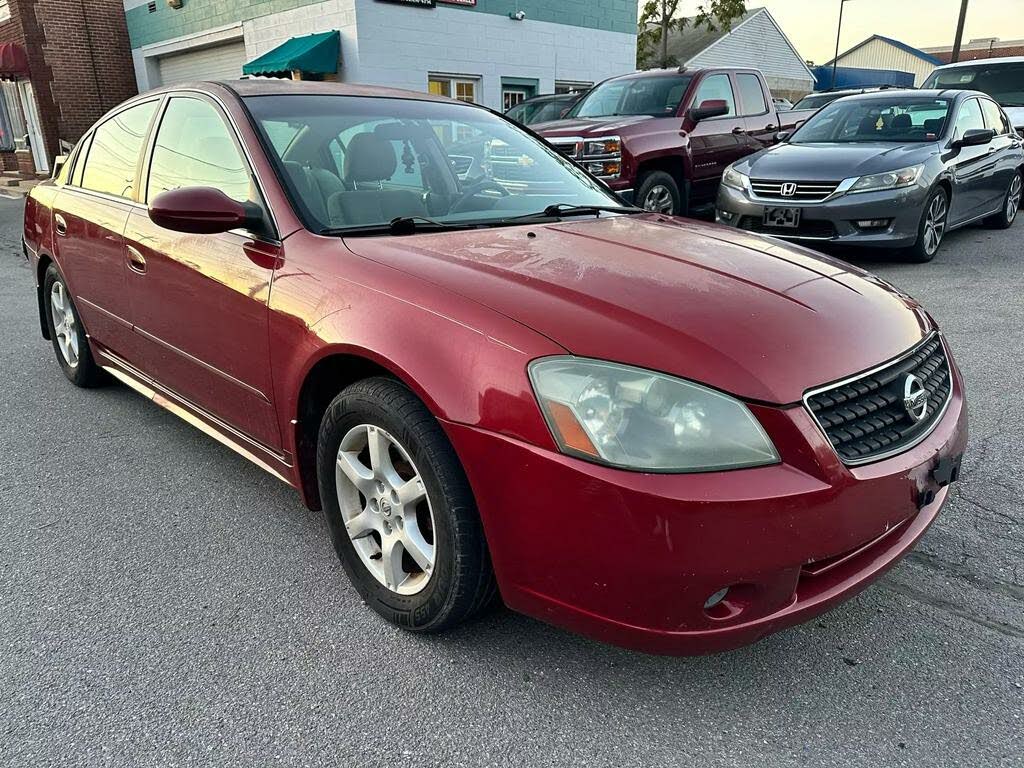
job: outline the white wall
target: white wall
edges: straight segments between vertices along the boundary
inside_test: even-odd
[[[888,69],[913,73],[915,77],[914,85],[919,87],[937,65],[926,61],[904,50],[885,41],[876,39],[838,59],[838,66],[879,69]]]
[[[596,82],[610,76],[635,71],[635,35],[530,20],[516,21],[504,16],[439,6],[432,10],[364,0],[355,0],[359,42],[359,82],[426,91],[429,72],[469,75],[480,77],[480,102],[495,109],[501,109],[501,77],[537,78],[540,93],[553,93],[555,79]]]
[[[767,11],[763,10],[736,26],[726,35],[685,64],[694,67],[753,67],[761,70],[769,81],[804,84],[807,92],[813,90],[814,80],[803,64],[803,60],[793,48]]]

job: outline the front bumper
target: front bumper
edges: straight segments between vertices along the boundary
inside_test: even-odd
[[[909,247],[916,242],[920,222],[929,190],[921,185],[895,190],[840,195],[824,202],[805,203],[786,200],[766,200],[752,197],[748,192],[720,185],[716,206],[716,221],[721,224],[782,238],[803,241],[823,241],[852,246]],[[765,209],[773,207],[796,207],[801,209],[801,225],[798,229],[767,228],[762,223]],[[887,218],[889,224],[880,228],[861,228],[855,222]]]
[[[857,593],[891,567],[910,549],[937,515],[948,493],[933,471],[940,460],[960,457],[967,443],[967,420],[960,375],[953,364],[953,391],[948,409],[929,437],[901,455],[858,467],[845,467],[803,406],[780,408],[751,406],[781,451],[782,463],[762,468],[686,475],[645,474],[601,467],[470,426],[446,423],[445,428],[465,466],[479,506],[502,596],[510,608],[603,641],[653,653],[686,655],[722,651],[748,644],[770,633],[807,620]],[[724,601],[706,611],[705,600],[726,586],[730,589]]]

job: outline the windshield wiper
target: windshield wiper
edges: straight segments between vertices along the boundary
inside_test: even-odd
[[[319,234],[326,236],[345,236],[352,237],[388,234],[400,236],[423,232],[453,231],[478,228],[479,223],[449,223],[418,215],[397,217],[386,223],[380,223],[368,225],[331,228],[321,230]]]
[[[631,206],[579,205],[572,205],[564,203],[560,203],[547,206],[541,211],[503,219],[504,222],[546,218],[555,219],[574,216],[598,216],[601,212],[627,214],[645,213],[644,209]]]

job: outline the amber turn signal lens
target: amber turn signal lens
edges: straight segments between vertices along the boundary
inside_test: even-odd
[[[546,405],[554,427],[558,432],[564,446],[584,454],[596,457],[601,456],[587,434],[576,418],[571,409],[564,404],[552,401],[548,401]]]

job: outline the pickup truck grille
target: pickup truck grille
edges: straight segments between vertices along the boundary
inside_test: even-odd
[[[805,403],[844,463],[854,465],[876,460],[907,450],[929,434],[945,410],[952,392],[950,366],[938,334],[932,334],[929,338],[900,358],[882,367],[845,382],[807,393]],[[916,377],[917,386],[923,386],[927,399],[927,409],[921,419],[915,419],[905,401],[909,377]]]
[[[755,196],[762,198],[808,202],[822,201],[834,193],[840,182],[827,181],[799,182],[794,183],[781,181],[758,179],[751,179],[750,184]],[[784,188],[792,184],[796,185],[789,194],[784,194]]]
[[[576,142],[567,143],[563,142],[559,142],[556,140],[552,140],[551,143],[557,150],[566,156],[575,159],[578,155],[580,145]]]

